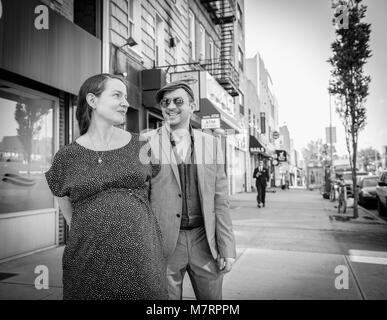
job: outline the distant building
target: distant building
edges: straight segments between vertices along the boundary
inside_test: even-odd
[[[250,139],[250,163],[251,167],[256,167],[258,159],[265,159],[270,171],[271,181],[273,187],[276,183],[276,167],[273,163],[273,156],[275,153],[275,135],[279,133],[278,122],[278,103],[274,93],[273,82],[261,56],[257,53],[253,58],[246,59],[246,76],[249,81],[247,87],[249,88],[247,92],[250,96],[248,100],[251,104],[248,108],[249,115]],[[252,88],[255,88],[255,98]]]

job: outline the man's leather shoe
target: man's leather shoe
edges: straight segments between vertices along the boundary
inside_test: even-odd
[[[260,208],[261,208],[260,204],[258,204],[257,207]]]
[[[263,202],[263,207],[265,207],[265,204]]]

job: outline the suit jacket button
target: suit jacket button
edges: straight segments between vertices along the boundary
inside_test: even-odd
[[[181,215],[180,214],[176,214],[176,215],[179,219]]]
[[[177,195],[181,198],[183,196],[180,194]]]

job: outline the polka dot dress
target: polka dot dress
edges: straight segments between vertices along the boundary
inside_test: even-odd
[[[162,252],[162,241],[161,234],[156,218],[149,205],[147,181],[153,173],[151,165],[141,164],[139,155],[148,145],[139,140],[139,134],[132,134],[132,140],[123,148],[102,152],[102,162],[98,164],[98,153],[74,142],[64,147],[56,154],[51,168],[46,174],[46,179],[53,194],[59,197],[68,196],[73,205],[73,212],[69,237],[63,256],[63,299],[167,299],[167,291],[165,262]]]

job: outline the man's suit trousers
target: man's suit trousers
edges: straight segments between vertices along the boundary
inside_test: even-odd
[[[219,270],[217,264],[210,251],[206,237],[204,227],[199,227],[191,230],[180,230],[179,236],[175,250],[168,260],[167,273],[169,300],[175,300],[182,299],[183,294],[182,289],[183,281],[186,271],[188,272],[197,300],[222,300],[222,291],[223,275]]]
[[[257,201],[258,205],[260,203],[265,204],[266,187],[266,183],[256,183],[257,193]]]

